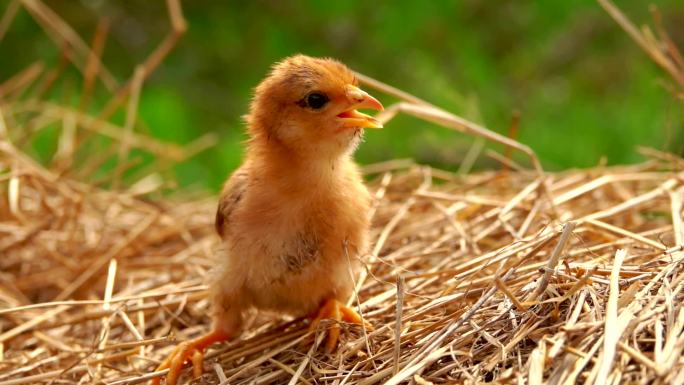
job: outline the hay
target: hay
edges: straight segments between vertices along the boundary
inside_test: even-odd
[[[256,316],[240,339],[209,349],[202,383],[364,384],[435,383],[527,383],[531,384],[684,383],[684,265],[684,228],[682,206],[684,199],[684,159],[645,148],[646,163],[624,167],[602,167],[551,174],[544,173],[530,149],[366,77],[366,83],[402,99],[383,120],[403,111],[502,142],[529,154],[534,170],[528,171],[499,156],[513,170],[462,175],[397,160],[365,167],[375,199],[373,211],[373,247],[351,303],[375,326],[374,332],[345,324],[341,347],[329,356],[319,346],[330,323],[323,323],[315,335],[308,334],[305,321]],[[165,373],[152,371],[178,340],[192,338],[206,331],[210,322],[205,280],[220,242],[212,229],[216,197],[167,196],[158,192],[166,186],[160,171],[211,143],[205,137],[185,149],[153,140],[135,131],[135,98],[152,67],[140,66],[131,81],[119,87],[99,64],[83,75],[112,85],[113,105],[121,106],[129,93],[126,124],[120,128],[105,119],[115,107],[95,118],[74,108],[22,96],[44,70],[41,66],[32,67],[0,85],[0,187],[0,385],[44,383],[138,384]],[[55,155],[42,166],[19,148],[56,119],[60,122],[60,138]],[[54,33],[82,48],[59,18],[37,0],[21,3]],[[131,148],[157,155],[159,161],[129,176]],[[83,154],[92,138],[109,138],[109,152]],[[92,68],[98,57],[87,46],[69,57],[82,57],[82,68]],[[184,30],[180,6],[169,0],[170,13],[178,32]],[[118,166],[103,175],[101,166],[109,159],[118,159]],[[162,45],[167,53],[178,34],[172,32]],[[6,30],[9,17],[0,20],[0,32]]]
[[[375,194],[374,236],[376,247],[368,265],[368,277],[358,290],[359,308],[377,330],[366,333],[350,325],[341,349],[329,356],[301,341],[308,338],[303,321],[270,320],[256,323],[238,340],[209,351],[207,364],[218,363],[205,379],[212,382],[222,375],[231,383],[269,382],[369,384],[415,378],[438,383],[448,379],[477,382],[489,380],[570,383],[574,381],[647,383],[658,378],[663,384],[684,375],[681,355],[684,348],[684,310],[681,306],[684,285],[682,208],[684,173],[669,171],[674,163],[655,159],[637,166],[568,172],[550,176],[548,185],[561,219],[556,219],[543,198],[535,173],[484,173],[464,177],[413,165],[406,170],[384,170],[370,183]],[[93,381],[122,384],[142,381],[174,344],[166,336],[187,340],[207,330],[209,309],[204,282],[218,241],[212,230],[213,199],[182,203],[161,199],[150,202],[127,192],[113,193],[62,178],[37,165],[5,141],[1,143],[3,176],[2,233],[1,335],[3,350],[0,384]]]

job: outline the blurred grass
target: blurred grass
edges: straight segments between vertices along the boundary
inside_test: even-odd
[[[246,113],[251,91],[274,61],[295,53],[336,57],[361,72],[398,87],[499,132],[507,133],[513,110],[521,112],[520,140],[536,150],[547,170],[593,166],[605,157],[609,164],[637,162],[636,144],[684,153],[684,108],[664,87],[668,80],[593,1],[513,1],[407,2],[317,1],[287,2],[263,1],[247,2],[185,1],[183,5],[190,30],[144,87],[138,112],[148,132],[161,139],[184,144],[210,131],[220,134],[219,145],[174,168],[180,183],[217,189],[228,173],[240,163],[243,134],[242,115]],[[157,45],[169,28],[164,3],[140,0],[120,2],[98,0],[80,1],[55,0],[47,2],[89,42],[99,18],[107,18],[111,25],[103,61],[119,79],[128,78],[136,65]],[[474,139],[409,117],[398,117],[383,130],[368,132],[357,158],[364,163],[407,157],[454,170]],[[0,44],[0,83],[39,58],[51,66],[59,61],[59,50],[23,9]],[[684,48],[684,4],[679,0],[654,1],[664,15],[666,26],[679,46]],[[77,102],[81,79],[73,68],[49,97]],[[647,2],[619,1],[619,5],[638,25],[650,21]],[[33,146],[39,156],[53,151],[57,128],[47,130]],[[91,109],[96,113],[106,100],[101,89]],[[493,161],[481,158],[478,167],[496,167]],[[392,100],[380,98],[387,106]]]

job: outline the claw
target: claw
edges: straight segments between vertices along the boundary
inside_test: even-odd
[[[193,375],[196,379],[197,378],[201,376],[203,372],[203,364],[204,356],[203,352],[199,351],[200,350],[195,350],[193,354],[191,359],[193,366]]]

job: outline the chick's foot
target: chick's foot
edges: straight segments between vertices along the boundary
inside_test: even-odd
[[[339,322],[342,321],[359,325],[363,324],[367,330],[374,330],[371,324],[363,320],[359,314],[353,309],[343,304],[335,299],[329,299],[323,305],[316,316],[311,322],[309,330],[315,330],[318,326],[321,320],[326,319],[331,319],[336,321],[328,331],[328,336],[326,342],[326,352],[330,353],[335,349],[340,335],[340,327]]]
[[[191,360],[193,367],[193,373],[194,377],[202,376],[203,368],[204,350],[213,343],[225,341],[230,337],[225,332],[214,330],[213,331],[198,338],[180,343],[162,363],[157,367],[156,371],[160,371],[165,369],[169,369],[166,379],[166,385],[176,385],[181,370],[185,362]],[[152,385],[159,385],[161,378],[157,377],[152,380]]]

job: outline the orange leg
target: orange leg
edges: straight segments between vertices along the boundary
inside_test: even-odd
[[[216,342],[226,341],[229,337],[225,332],[214,330],[209,333],[192,340],[180,343],[162,363],[157,367],[156,371],[169,369],[166,379],[166,385],[176,385],[179,375],[184,363],[189,360],[193,363],[193,375],[197,377],[201,376],[203,369],[204,350],[209,346]],[[161,380],[159,376],[152,380],[152,385],[159,385]]]
[[[373,330],[372,325],[367,322],[364,322],[359,314],[354,310],[334,299],[329,299],[324,304],[319,311],[317,316],[312,321],[310,325],[310,330],[315,330],[322,319],[332,319],[336,321],[343,321],[360,325],[363,323],[366,329]],[[332,352],[336,346],[340,335],[340,328],[339,323],[335,322],[330,329],[326,343],[326,352]]]

